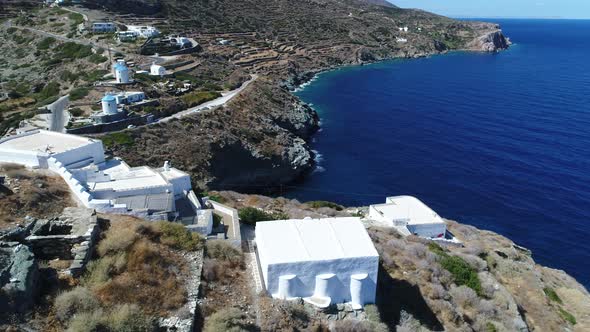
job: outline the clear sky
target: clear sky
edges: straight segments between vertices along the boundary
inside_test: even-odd
[[[573,19],[590,18],[590,0],[387,0],[398,6],[406,8],[417,8],[448,16],[457,17],[478,17],[482,18],[489,17],[516,18],[568,18]]]

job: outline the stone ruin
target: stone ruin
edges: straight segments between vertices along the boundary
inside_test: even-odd
[[[99,229],[96,212],[92,209],[80,208],[66,208],[60,217],[49,220],[29,218],[25,218],[26,224],[0,232],[0,312],[10,313],[8,312],[23,313],[33,305],[38,292],[39,276],[38,260],[47,261],[56,259],[71,261],[69,267],[63,272],[76,277],[80,276],[92,255],[95,243],[98,239]]]
[[[99,230],[96,213],[93,209],[79,208],[66,208],[58,219],[50,220],[37,220],[29,235],[25,238],[25,242],[29,245],[37,259],[46,260],[59,259],[72,261],[67,273],[75,277],[80,275],[91,256],[94,245],[97,239]]]

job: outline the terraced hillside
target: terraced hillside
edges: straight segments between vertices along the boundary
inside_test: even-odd
[[[224,0],[205,1],[165,0],[144,1],[150,12],[145,14],[145,9],[139,13],[168,18],[160,27],[170,31],[192,31],[194,35],[208,42],[212,39],[229,37],[239,48],[238,52],[227,52],[230,58],[243,58],[243,48],[257,49],[261,61],[254,61],[255,65],[261,62],[268,71],[283,73],[285,69],[301,68],[310,69],[396,57],[414,57],[454,49],[477,49],[481,47],[480,43],[471,43],[479,37],[495,33],[499,28],[494,24],[458,21],[422,11],[372,4],[377,1],[357,0],[304,0],[300,1],[280,0],[271,1],[251,0],[240,1]],[[120,13],[132,12],[138,6],[139,0],[125,1],[103,1],[103,5],[110,10]],[[245,64],[249,65],[257,57],[247,57]],[[502,36],[497,46],[501,48],[506,46]],[[254,43],[240,34],[246,34],[255,39]],[[399,31],[406,26],[408,31]]]

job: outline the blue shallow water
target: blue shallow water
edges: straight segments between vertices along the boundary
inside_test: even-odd
[[[305,201],[318,199],[335,201],[347,205],[364,205],[383,201],[386,195],[408,194],[417,196],[445,217],[497,232],[532,250],[537,262],[566,271],[590,289],[590,21],[530,20],[494,20],[503,26],[504,31],[516,44],[509,51],[497,54],[456,53],[417,60],[399,60],[367,66],[348,68],[322,74],[310,85],[297,94],[317,109],[322,120],[322,130],[315,137],[311,146],[321,154],[320,169],[286,196]]]

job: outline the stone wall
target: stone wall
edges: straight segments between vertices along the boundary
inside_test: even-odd
[[[159,323],[162,331],[173,332],[189,332],[194,331],[194,324],[197,307],[201,280],[202,268],[203,264],[204,250],[199,250],[201,251],[185,253],[184,256],[189,267],[189,276],[186,281],[187,293],[187,301],[185,305],[169,317],[160,319]]]
[[[91,125],[75,128],[66,129],[68,134],[79,134],[77,135],[92,134],[105,133],[115,131],[119,131],[125,129],[130,125],[138,126],[142,126],[148,124],[153,117],[151,114],[141,116],[131,117],[118,121],[107,123]]]
[[[238,211],[235,209],[220,203],[211,200],[207,200],[207,204],[208,203],[212,206],[215,211],[218,211],[224,214],[231,216],[232,222],[232,232],[227,234],[228,240],[232,245],[238,248],[241,248],[242,241],[241,234],[241,230],[239,220]]]
[[[60,218],[55,220],[39,220],[25,241],[31,248],[37,259],[49,260],[54,259],[73,260],[67,272],[75,276],[79,276],[84,269],[92,254],[96,242],[98,238],[99,228],[95,211],[90,209],[78,208],[66,208]]]

